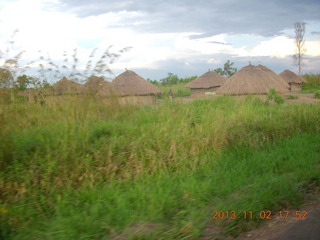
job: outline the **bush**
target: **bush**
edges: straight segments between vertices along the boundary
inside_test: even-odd
[[[289,95],[288,94],[287,99],[297,99],[300,98],[296,95]]]
[[[314,96],[315,96],[316,99],[320,99],[320,91],[317,91]]]
[[[280,105],[281,104],[283,104],[285,100],[284,99],[284,98],[277,94],[276,90],[273,88],[271,88],[268,94],[267,99],[267,103],[271,102],[269,101],[273,102],[272,101]]]

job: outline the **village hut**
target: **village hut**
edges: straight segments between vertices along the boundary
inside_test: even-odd
[[[29,103],[33,103],[36,102],[37,98],[37,95],[32,91],[27,90],[25,91],[18,92],[18,95],[21,96],[26,97]]]
[[[92,76],[90,77],[89,77],[87,81],[84,85],[85,92],[88,93],[96,94],[99,90],[105,86],[108,86],[110,83],[104,80],[103,77]]]
[[[71,95],[80,94],[84,92],[84,89],[82,85],[78,83],[74,82],[70,80],[65,77],[64,77],[57,82],[49,89],[44,93],[47,95]]]
[[[156,100],[155,94],[160,94],[163,92],[159,88],[154,85],[150,83],[140,76],[134,72],[129,70],[127,70],[121,74],[114,79],[108,86],[105,86],[98,91],[97,95],[103,97],[117,97],[120,104],[146,105],[150,105],[155,104]]]
[[[209,71],[202,75],[185,85],[186,88],[190,88],[191,94],[191,96],[202,95],[207,95],[215,93],[218,88],[227,80],[222,76],[213,71]]]
[[[290,90],[293,91],[300,91],[302,87],[302,84],[306,82],[302,77],[297,75],[291,71],[289,70],[285,70],[278,75],[287,82],[290,86]]]
[[[257,67],[259,68],[267,73],[268,73],[268,75],[276,80],[280,83],[281,83],[282,86],[289,91],[290,89],[290,85],[278,75],[270,69],[267,67],[260,64]]]
[[[53,86],[46,89],[42,92],[45,102],[49,104],[54,103],[68,102],[72,100],[80,94],[84,94],[84,88],[81,84],[74,82],[70,80],[65,77],[64,77],[58,81]]]
[[[224,84],[215,92],[218,94],[245,95],[248,94],[267,94],[270,90],[272,88],[276,89],[277,92],[282,93],[288,91],[288,87],[278,78],[275,78],[275,76],[265,69],[263,71],[263,68],[258,66],[248,65],[237,72],[230,78],[228,78]]]

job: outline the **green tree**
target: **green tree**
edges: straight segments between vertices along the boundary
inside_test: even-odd
[[[160,83],[156,80],[154,80],[147,78],[146,80],[152,84],[157,85]]]
[[[220,75],[227,77],[231,76],[236,73],[237,69],[238,68],[231,67],[235,64],[232,62],[229,61],[231,60],[227,60],[227,61],[224,65],[223,70],[222,68],[218,68],[213,71],[217,73]]]
[[[218,69],[214,69],[213,71],[222,76],[225,76],[225,71],[221,68],[216,68]]]
[[[198,77],[196,74],[195,76],[193,76],[182,78],[180,80],[181,83],[188,83],[192,81]]]
[[[24,74],[25,75],[22,75],[18,77],[17,78],[16,82],[15,83],[15,87],[16,89],[21,91],[26,90],[28,86],[32,81],[32,77],[28,76]]]
[[[0,88],[12,88],[14,85],[14,79],[13,75],[9,70],[2,68],[0,68]]]
[[[172,73],[168,73],[168,76],[167,77],[160,80],[160,82],[164,85],[173,85],[178,83],[180,79],[179,78],[178,76]]]
[[[35,77],[28,76],[24,74],[18,77],[17,78],[14,84],[15,88],[20,91],[26,90],[28,87],[31,88],[36,89],[41,88],[45,88],[49,86],[49,84],[45,78],[43,81],[41,81]]]

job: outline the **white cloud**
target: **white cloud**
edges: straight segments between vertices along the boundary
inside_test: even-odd
[[[283,58],[294,54],[295,50],[295,47],[294,40],[286,37],[284,36],[278,36],[280,37],[275,37],[269,40],[263,41],[260,43],[255,47],[250,50],[246,53],[250,56],[265,56],[278,57]],[[306,41],[305,43],[305,47],[304,47],[306,50],[305,54],[311,56],[319,56],[320,54],[320,41]]]
[[[320,41],[306,41],[305,46],[306,51],[306,55],[312,56],[316,57],[314,56],[320,56]]]
[[[63,12],[57,10],[62,1],[54,0],[17,0],[0,2],[0,50],[5,49],[10,36],[16,28],[20,30],[15,39],[16,48],[12,49],[12,53],[16,53],[20,49],[26,50],[24,57],[27,61],[36,60],[40,57],[38,50],[42,50],[42,54],[46,56],[47,52],[54,62],[63,61],[63,53],[66,49],[71,56],[73,48],[78,48],[79,64],[83,67],[88,60],[91,50],[97,46],[100,50],[97,54],[98,58],[104,49],[113,44],[115,51],[125,47],[133,47],[130,51],[123,54],[120,59],[110,67],[114,70],[127,68],[131,69],[140,68],[156,69],[162,67],[155,64],[161,61],[175,59],[180,60],[190,66],[198,59],[213,64],[222,64],[227,59],[220,59],[216,57],[224,54],[242,57],[275,57],[284,58],[294,53],[294,47],[293,40],[285,36],[271,37],[265,37],[247,34],[229,35],[223,34],[202,38],[190,38],[190,36],[206,34],[202,32],[194,32],[184,31],[161,33],[146,31],[138,31],[137,26],[145,24],[147,12],[122,10],[117,12],[107,12],[97,15],[93,15],[79,18],[73,11]],[[306,42],[307,56],[320,56],[320,41],[314,40]]]
[[[292,39],[288,39],[288,38],[283,36],[279,36],[266,41],[263,41],[255,47],[248,52],[248,55],[253,56],[271,56],[283,58],[284,57],[291,54],[291,56],[294,49],[294,45]]]

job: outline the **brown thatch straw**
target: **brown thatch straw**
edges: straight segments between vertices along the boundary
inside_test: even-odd
[[[150,95],[161,94],[162,92],[159,88],[154,85],[150,83],[140,76],[134,72],[129,70],[127,70],[121,74],[114,79],[109,86],[105,86],[96,93],[100,96],[107,97],[112,95],[123,96],[139,96]]]
[[[191,88],[206,89],[214,87],[218,87],[222,85],[225,81],[226,79],[222,76],[213,71],[209,71],[202,75],[185,85],[186,88]]]
[[[303,78],[297,75],[291,71],[289,70],[285,70],[278,75],[288,83],[292,83],[301,84],[305,82],[307,82]]]
[[[270,90],[272,88],[281,93],[288,91],[289,86],[284,86],[284,85],[279,78],[275,78],[273,74],[265,69],[251,65],[248,65],[240,70],[236,73],[230,78],[226,80],[225,84],[224,84],[215,92],[218,94],[231,94],[235,95],[256,94],[267,94]]]
[[[280,77],[274,72],[270,69],[265,66],[264,66],[260,64],[256,67],[260,67],[259,68],[267,73],[280,83],[281,83],[281,85],[285,88],[289,90],[290,89],[290,85]]]
[[[84,89],[82,85],[78,83],[74,82],[70,80],[65,77],[64,77],[56,83],[49,89],[46,91],[45,92],[46,95],[55,95],[72,94],[79,94],[84,92]]]
[[[93,76],[91,76],[84,85],[85,89],[86,92],[95,93],[99,91],[99,90],[105,86],[108,86],[110,83],[106,81],[101,77]]]

